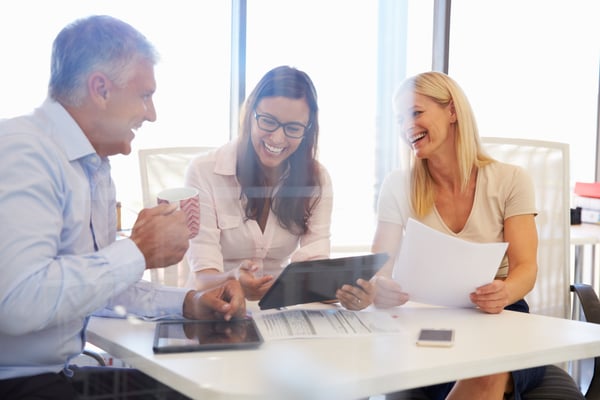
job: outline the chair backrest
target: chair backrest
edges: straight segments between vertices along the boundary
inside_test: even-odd
[[[157,205],[157,195],[162,189],[184,186],[184,177],[186,169],[192,159],[196,156],[211,151],[215,147],[169,147],[167,148],[160,148],[140,149],[138,152],[143,204],[144,207],[151,207]],[[185,286],[189,270],[185,257],[180,263],[166,268],[150,270],[150,281],[170,286]]]
[[[538,260],[538,274],[535,288],[525,297],[533,313],[565,318],[569,318],[570,310],[570,211],[569,145],[565,143],[521,139],[482,137],[482,143],[484,148],[491,156],[500,161],[521,166],[526,169],[534,182],[537,211],[536,223],[539,237]]]
[[[162,190],[167,188],[184,186],[184,174],[187,167],[193,157],[200,154],[205,153],[214,149],[213,147],[192,147],[174,147],[160,148],[140,149],[138,153],[142,191],[143,207],[151,207],[157,204],[156,195]]]

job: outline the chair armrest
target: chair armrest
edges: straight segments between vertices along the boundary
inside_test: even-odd
[[[82,354],[83,354],[92,358],[96,360],[100,366],[106,366],[106,364],[104,358],[99,354],[90,350],[84,349]]]
[[[587,284],[576,283],[570,286],[570,290],[576,293],[581,304],[587,322],[592,323],[600,324],[600,301],[592,286]],[[592,378],[585,396],[588,400],[596,399],[600,399],[600,378],[599,374],[600,370],[600,357],[595,357]]]
[[[600,324],[600,301],[592,286],[587,284],[576,283],[570,286],[570,290],[576,293],[582,306],[585,317],[587,321],[593,323]]]

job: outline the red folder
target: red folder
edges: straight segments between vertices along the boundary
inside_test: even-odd
[[[600,182],[588,183],[576,182],[575,184],[574,193],[579,196],[587,197],[600,198]]]

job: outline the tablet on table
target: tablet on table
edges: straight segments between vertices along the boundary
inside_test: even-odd
[[[240,319],[233,319],[229,321],[219,320],[191,320],[161,321],[156,324],[153,351],[157,353],[190,352],[195,351],[256,348],[263,343],[263,338],[258,329],[255,322],[251,317]]]

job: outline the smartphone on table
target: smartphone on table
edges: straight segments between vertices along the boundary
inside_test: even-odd
[[[417,340],[416,344],[420,346],[447,347],[451,347],[454,342],[454,329],[421,329]]]

